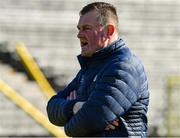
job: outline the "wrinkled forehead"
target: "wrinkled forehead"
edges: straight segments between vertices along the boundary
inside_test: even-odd
[[[79,20],[78,25],[79,26],[86,24],[98,25],[99,24],[98,20],[98,16],[96,11],[92,10],[94,11],[91,11],[85,14],[80,16]]]

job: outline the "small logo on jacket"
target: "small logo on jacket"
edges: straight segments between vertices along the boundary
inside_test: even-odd
[[[82,85],[84,83],[85,75],[82,75],[81,79],[80,80],[80,85]]]
[[[93,80],[94,83],[97,79],[97,76],[96,74]]]

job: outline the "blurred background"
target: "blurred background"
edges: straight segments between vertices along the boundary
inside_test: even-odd
[[[10,137],[15,136],[19,137],[28,136],[54,136],[50,131],[39,122],[34,120],[34,116],[37,116],[36,110],[31,110],[29,114],[25,113],[21,106],[30,103],[46,117],[46,107],[48,99],[42,92],[42,90],[27,69],[18,54],[17,48],[17,42],[23,42],[28,51],[40,68],[54,90],[58,91],[64,88],[76,74],[80,67],[77,61],[76,57],[80,52],[79,40],[76,37],[78,31],[76,27],[78,22],[80,9],[88,3],[92,2],[92,0],[0,0],[0,80],[4,82],[7,86],[1,83],[0,86],[0,137]],[[148,113],[149,123],[149,136],[180,136],[180,59],[180,0],[108,0],[116,6],[119,16],[119,24],[121,37],[132,50],[143,62],[148,76],[150,93],[150,104]],[[16,100],[17,93],[26,100],[18,106],[14,103],[13,98]],[[4,93],[11,88],[15,91],[15,97]],[[8,85],[10,88],[6,89]]]

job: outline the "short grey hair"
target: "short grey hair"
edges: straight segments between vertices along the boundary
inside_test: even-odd
[[[116,29],[119,33],[119,29],[118,24],[119,23],[117,14],[116,9],[112,4],[104,2],[94,2],[92,3],[91,3],[82,8],[81,12],[80,10],[80,15],[83,15],[91,11],[95,10],[97,13],[97,19],[100,24],[104,26],[108,24],[110,20],[114,20],[113,21],[115,24]]]

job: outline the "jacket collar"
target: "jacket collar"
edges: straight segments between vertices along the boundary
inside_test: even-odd
[[[125,45],[124,41],[120,38],[119,37],[117,41],[116,39],[116,41],[112,43],[108,46],[100,50],[95,53],[90,57],[86,57],[79,55],[77,56],[79,63],[81,67],[82,68],[90,63],[90,62],[95,61],[102,60],[108,57],[114,53],[120,50],[121,47]]]

